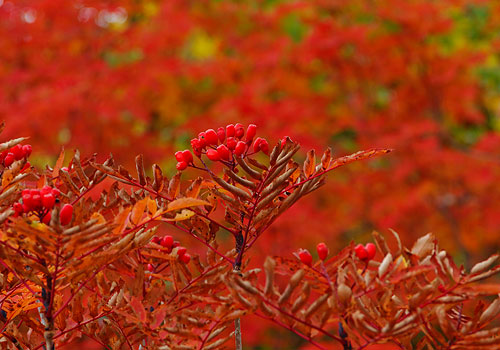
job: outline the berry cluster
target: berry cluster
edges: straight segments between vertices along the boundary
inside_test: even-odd
[[[310,253],[307,249],[300,249],[298,253],[297,253],[299,258],[301,262],[308,266],[311,266],[312,264],[313,259],[311,254]],[[317,249],[318,257],[322,260],[324,261],[327,257],[329,253],[329,250],[325,243],[319,243],[316,248]]]
[[[18,202],[14,203],[13,207],[16,217],[25,213],[27,214],[31,212],[36,214],[43,223],[48,224],[50,223],[52,210],[59,201],[60,190],[49,186],[45,186],[41,189],[26,189],[22,191],[22,203]],[[70,223],[73,215],[73,206],[70,204],[65,204],[59,212],[61,225],[66,225]]]
[[[13,164],[13,162],[18,160],[25,159],[29,157],[32,151],[32,146],[30,144],[22,146],[18,144],[12,147],[11,148],[0,153],[0,162],[4,167],[8,167]]]
[[[194,153],[197,157],[201,157],[203,153],[212,161],[230,162],[236,157],[241,157],[246,155],[251,145],[254,153],[261,151],[266,154],[269,154],[269,145],[266,139],[259,137],[255,138],[257,129],[256,125],[251,124],[245,129],[241,123],[236,124],[230,124],[225,127],[220,127],[216,130],[212,129],[199,133],[198,137],[191,140],[191,145]],[[175,157],[178,162],[176,168],[181,171],[187,168],[193,161],[192,153],[188,150],[175,152]]]
[[[374,258],[376,253],[376,248],[374,244],[372,243],[368,243],[364,246],[361,244],[356,245],[354,249],[355,254],[358,258],[366,263]]]
[[[179,241],[174,241],[173,236],[167,235],[162,238],[156,236],[152,238],[152,243],[162,246],[164,250],[168,253],[172,252],[175,247],[176,249],[176,253],[178,257],[179,261],[185,264],[189,263],[191,259],[191,255],[187,251],[186,247],[181,246]],[[147,264],[147,270],[152,272],[156,269],[153,264]]]

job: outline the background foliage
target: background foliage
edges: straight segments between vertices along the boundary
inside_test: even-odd
[[[343,168],[327,181],[327,188],[294,207],[271,228],[272,232],[257,243],[263,255],[288,255],[299,246],[310,247],[322,240],[336,251],[352,240],[368,240],[371,229],[387,232],[388,227],[404,233],[402,240],[408,244],[424,233],[432,230],[445,248],[453,252],[458,262],[469,266],[499,249],[500,187],[500,133],[500,68],[498,59],[500,11],[499,1],[446,0],[374,1],[365,0],[255,1],[144,1],[130,0],[108,1],[0,1],[0,35],[8,40],[0,40],[0,117],[8,121],[3,137],[31,136],[35,163],[54,162],[61,146],[77,147],[85,154],[113,152],[118,161],[133,166],[131,154],[144,153],[146,164],[159,161],[163,168],[174,170],[173,150],[187,148],[192,131],[233,122],[255,122],[264,136],[292,134],[306,148],[331,145],[336,155],[372,147],[395,148],[391,156]]]

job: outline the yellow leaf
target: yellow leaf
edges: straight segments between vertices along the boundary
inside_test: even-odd
[[[135,204],[132,210],[130,219],[132,223],[133,224],[137,225],[142,217],[146,208],[148,198],[144,198]]]
[[[206,201],[200,199],[189,197],[185,198],[181,198],[173,201],[168,204],[167,211],[168,212],[180,209],[196,206],[206,205],[210,205],[210,203]]]
[[[148,210],[151,214],[153,217],[156,214],[157,210],[157,205],[156,201],[148,197],[147,200],[147,206]]]
[[[165,221],[181,221],[186,220],[192,217],[195,213],[192,211],[187,209],[183,209],[180,213],[177,213],[175,217],[172,219],[165,219]]]

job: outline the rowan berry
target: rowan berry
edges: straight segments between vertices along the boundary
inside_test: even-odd
[[[234,137],[235,135],[235,126],[232,124],[230,124],[226,126],[226,137]]]
[[[51,193],[47,193],[49,194],[43,194],[41,200],[42,206],[48,209],[52,209],[55,204],[55,200],[56,200],[53,194]]]
[[[362,244],[359,244],[355,246],[354,250],[357,257],[361,260],[367,260],[368,254],[367,250],[366,249]]]
[[[190,254],[186,253],[183,253],[185,254],[179,256],[179,260],[185,264],[188,264],[190,262],[191,258]]]
[[[154,266],[151,264],[147,264],[147,269],[149,272],[153,272],[154,270]]]
[[[182,171],[186,169],[188,165],[185,161],[181,161],[176,164],[176,168],[178,171]]]
[[[261,151],[267,155],[269,154],[269,146],[267,140],[263,139],[262,139],[260,143],[260,147]]]
[[[192,153],[188,150],[184,150],[183,152],[182,150],[183,161],[189,164],[193,162],[193,157]]]
[[[24,155],[25,158],[29,157],[32,152],[32,146],[30,145],[24,145],[22,148]]]
[[[23,157],[24,159],[25,154],[24,154],[22,146],[18,144],[10,149],[10,151],[14,156],[16,161],[17,160],[21,160]]]
[[[372,243],[367,243],[365,246],[365,248],[367,252],[367,259],[370,260],[374,258],[376,253],[376,248],[374,244]]]
[[[188,250],[184,247],[180,246],[178,247],[177,248],[177,254],[180,259],[183,255],[185,255],[187,251]]]
[[[218,144],[218,140],[219,140],[217,133],[213,129],[209,129],[205,131],[205,139],[208,145],[214,145]]]
[[[246,136],[246,140],[247,142],[252,141],[255,136],[256,136],[257,127],[255,124],[251,124],[247,127]]]
[[[220,160],[220,156],[217,150],[212,149],[208,149],[206,153],[207,157],[211,160],[214,161],[218,161]]]
[[[256,138],[253,144],[253,149],[254,153],[255,153],[259,152],[261,148],[260,145],[260,144],[263,139],[261,137],[257,137],[259,138]]]
[[[234,150],[234,154],[238,156],[240,156],[244,154],[246,150],[247,147],[245,142],[241,141],[238,141]]]
[[[8,153],[5,157],[4,161],[4,165],[5,167],[9,167],[15,161],[15,157],[13,153]]]
[[[325,260],[329,253],[329,250],[325,243],[319,243],[317,246],[317,251],[318,255],[321,260]]]
[[[161,245],[162,246],[166,248],[171,249],[174,241],[172,236],[168,235],[163,237],[160,243]]]
[[[227,146],[229,150],[234,150],[237,144],[237,140],[233,137],[228,137],[226,143]]]
[[[235,137],[239,139],[241,139],[243,136],[245,132],[244,127],[242,124],[238,123],[236,124],[235,125]]]
[[[307,249],[301,249],[298,253],[301,262],[308,266],[311,266],[312,262],[312,256]]]
[[[158,236],[154,236],[152,240],[152,243],[159,244],[160,244],[161,240]]]
[[[220,142],[223,143],[225,139],[226,135],[226,132],[224,127],[219,127],[217,131],[217,134]]]
[[[14,202],[13,208],[14,210],[18,215],[23,213],[24,212],[23,207],[23,205],[21,203],[17,202],[15,204]]]
[[[42,220],[42,224],[43,223],[47,225],[49,225],[51,220],[51,213],[52,215],[51,211],[49,211],[43,216]]]
[[[173,248],[175,248],[180,246],[180,242],[178,241],[173,241],[172,249]]]
[[[225,145],[220,145],[217,147],[217,151],[221,159],[228,161],[230,158],[230,152],[227,146]]]
[[[185,161],[184,160],[183,152],[181,151],[176,151],[174,155],[176,160],[179,162]]]
[[[59,214],[60,216],[60,222],[63,226],[67,225],[71,222],[73,214],[73,206],[70,204],[65,204],[61,209]]]

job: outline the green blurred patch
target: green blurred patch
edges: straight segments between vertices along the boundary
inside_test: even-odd
[[[358,148],[356,140],[357,138],[357,133],[355,129],[347,128],[336,133],[331,136],[331,143],[338,145],[342,148],[347,151],[354,151]]]
[[[141,60],[145,57],[141,49],[137,48],[138,49],[133,49],[129,51],[125,52],[108,51],[104,52],[103,57],[104,61],[111,67],[115,68],[123,65],[132,64]]]
[[[281,22],[281,27],[284,32],[296,43],[301,41],[305,35],[307,31],[307,27],[302,21],[297,14],[292,13],[284,17]]]
[[[205,32],[199,29],[195,29],[188,38],[182,53],[183,57],[188,60],[201,61],[208,60],[212,58],[217,54],[219,46],[219,41],[215,38],[212,37]]]

